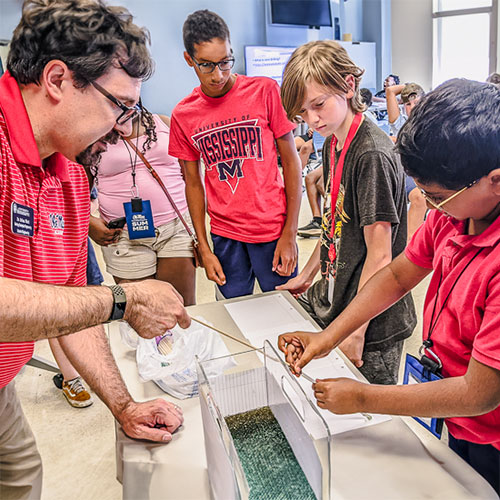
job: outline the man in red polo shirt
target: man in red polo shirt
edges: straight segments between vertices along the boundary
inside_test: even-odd
[[[0,476],[0,498],[39,498],[41,493],[42,464],[31,431],[16,396],[13,379],[33,354],[33,340],[64,335],[60,344],[74,366],[110,409],[129,436],[167,443],[184,419],[179,407],[160,399],[143,403],[134,402],[127,390],[112,357],[101,322],[124,318],[143,336],[152,337],[175,325],[188,326],[190,321],[180,297],[169,284],[149,281],[114,287],[84,287],[89,213],[88,183],[81,163],[96,162],[108,143],[131,133],[131,119],[137,112],[141,81],[152,73],[152,62],[147,48],[148,32],[132,24],[132,16],[124,9],[105,6],[101,1],[56,0],[45,2],[33,1],[24,2],[22,20],[13,34],[6,72],[0,80]]]
[[[421,382],[432,377],[438,380],[401,386],[370,385],[347,379],[318,380],[313,386],[319,407],[341,414],[361,412],[444,418],[449,431],[449,445],[474,468],[500,493],[500,128],[500,88],[488,84],[458,79],[448,81],[427,95],[415,108],[398,136],[397,145],[405,169],[422,191],[431,214],[415,234],[405,252],[371,278],[342,314],[319,335],[297,332],[281,335],[278,343],[297,373],[313,358],[327,353],[364,323],[384,311],[433,271],[424,306],[423,329],[423,347],[427,356],[411,366],[428,367],[437,377],[426,376],[424,369]]]

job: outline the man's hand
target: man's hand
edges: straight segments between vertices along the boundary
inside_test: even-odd
[[[182,424],[184,419],[180,408],[172,403],[166,401],[162,399],[157,399],[143,403],[129,402],[116,418],[128,436],[135,439],[144,439],[152,441],[167,443],[172,440],[172,435]]]
[[[297,376],[300,375],[301,369],[310,361],[315,358],[320,358],[329,354],[333,347],[329,341],[323,333],[316,333],[298,331],[284,334],[278,336],[278,346],[281,351],[285,353],[285,361],[289,364],[291,369]]]
[[[183,304],[182,296],[169,283],[158,280],[145,280],[138,282],[121,284],[127,296],[127,303],[124,318],[139,335],[145,338],[152,338],[164,334],[166,330],[174,327],[178,323],[182,328],[186,328],[192,323]]]
[[[295,239],[295,234],[291,236],[283,233],[277,243],[272,264],[272,270],[276,272],[281,276],[290,276],[294,270],[297,264],[297,247]]]
[[[103,219],[91,216],[89,226],[89,235],[93,241],[102,246],[107,246],[117,241],[122,230],[123,229],[109,229]]]
[[[319,380],[313,385],[314,395],[317,400],[317,404],[320,408],[325,409],[337,414],[348,414],[363,411],[362,405],[363,399],[363,390],[366,384],[347,378],[338,378],[336,379],[325,379]]]
[[[276,290],[288,290],[295,297],[297,297],[306,291],[312,284],[312,280],[305,277],[303,273],[300,273],[299,275],[291,279],[282,285],[276,286]]]
[[[365,340],[365,328],[362,328],[361,331],[356,331],[349,336],[341,342],[338,346],[342,351],[354,365],[358,368],[362,366],[364,362],[362,358]]]
[[[201,252],[201,256],[206,275],[208,279],[215,282],[220,286],[226,285],[226,278],[219,260],[215,254],[209,249]]]

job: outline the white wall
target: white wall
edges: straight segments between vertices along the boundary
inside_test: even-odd
[[[0,39],[11,39],[12,32],[18,23],[19,22],[22,4],[22,0],[0,0]]]
[[[265,45],[264,0],[189,0],[108,0],[109,4],[121,4],[128,8],[135,17],[136,23],[149,29],[152,37],[152,54],[156,64],[156,70],[154,76],[144,84],[142,93],[144,104],[154,112],[170,114],[176,103],[189,93],[198,83],[194,71],[188,67],[183,58],[182,26],[187,15],[196,10],[207,8],[214,11],[223,17],[227,23],[231,32],[231,39],[236,60],[235,71],[244,72],[244,45]],[[0,0],[0,38],[10,39],[12,32],[20,19],[22,0]]]
[[[419,84],[426,90],[430,90],[432,85],[432,0],[392,0],[392,73],[399,75],[402,82],[415,82]]]

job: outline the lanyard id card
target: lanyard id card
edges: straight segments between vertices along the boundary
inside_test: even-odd
[[[129,202],[123,202],[129,237],[131,240],[151,237],[155,237],[155,231],[150,201],[135,197]]]
[[[423,383],[442,379],[441,375],[432,371],[430,367],[425,366],[419,359],[409,354],[406,354],[405,366],[403,384],[408,385]],[[438,418],[412,417],[420,424],[431,432],[435,436],[440,439],[442,434],[444,419]],[[429,359],[425,355],[423,359]]]
[[[131,240],[155,237],[155,231],[152,213],[151,204],[149,200],[144,200],[139,196],[136,182],[137,144],[135,147],[136,155],[133,161],[132,156],[125,140],[123,138],[126,149],[129,153],[131,164],[132,185],[131,189],[132,195],[131,202],[123,202],[129,238]],[[137,141],[139,137],[139,129],[137,129]]]

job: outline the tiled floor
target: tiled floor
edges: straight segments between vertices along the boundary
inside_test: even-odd
[[[44,462],[44,486],[42,498],[46,500],[85,500],[89,499],[108,500],[117,500],[121,498],[121,487],[115,478],[114,429],[112,416],[105,406],[94,396],[95,402],[90,408],[74,409],[68,405],[61,392],[53,385],[51,373],[26,366],[16,380],[17,387],[27,417],[37,438],[38,446]],[[214,301],[214,286],[205,278],[203,270],[199,269],[197,277],[197,303]],[[317,241],[316,239],[299,239],[299,269],[305,264]],[[420,323],[407,343],[407,348],[412,352],[418,350]],[[416,304],[420,314],[427,282],[419,286],[414,295]],[[299,226],[305,225],[310,220],[310,212],[304,197],[301,212]],[[47,341],[37,343],[36,353],[47,358],[51,357]]]

